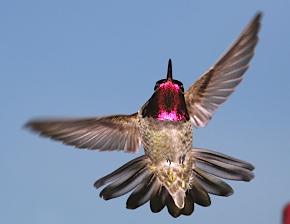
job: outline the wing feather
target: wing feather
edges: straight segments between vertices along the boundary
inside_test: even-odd
[[[26,127],[43,136],[60,141],[68,145],[72,145],[78,148],[96,149],[102,151],[109,150],[123,150],[129,152],[135,152],[141,147],[141,140],[138,123],[137,113],[130,115],[117,115],[102,117],[78,119],[61,119],[33,120],[27,123]]]
[[[248,25],[227,52],[206,72],[185,92],[185,99],[187,107],[191,120],[196,127],[202,127],[206,126],[215,111],[231,94],[242,80],[244,74],[249,67],[249,63],[254,54],[255,47],[258,41],[258,32],[260,27],[261,13],[258,13]]]

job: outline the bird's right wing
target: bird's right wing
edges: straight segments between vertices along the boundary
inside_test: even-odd
[[[135,152],[141,147],[141,140],[138,123],[137,113],[130,115],[117,115],[93,118],[75,119],[53,119],[33,120],[27,123],[26,127],[43,136],[63,142],[65,144],[74,146],[78,148],[96,149],[101,151],[122,150],[129,152]]]

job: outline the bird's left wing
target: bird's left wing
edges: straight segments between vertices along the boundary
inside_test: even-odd
[[[78,119],[61,119],[33,120],[24,125],[28,128],[46,137],[63,142],[65,144],[74,146],[78,148],[96,149],[101,151],[122,150],[129,152],[135,152],[141,147],[141,140],[138,123],[137,113],[130,115],[115,115],[102,117]]]
[[[217,108],[223,103],[234,90],[237,85],[241,82],[243,75],[249,67],[249,63],[254,54],[254,50],[258,40],[258,32],[260,27],[261,13],[258,13],[253,19],[226,53],[219,59],[217,63],[213,66],[196,81],[185,93],[185,99],[189,115],[195,127],[204,127],[208,122]]]

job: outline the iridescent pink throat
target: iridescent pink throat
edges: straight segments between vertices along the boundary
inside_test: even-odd
[[[187,112],[181,110],[182,104],[182,99],[180,99],[180,87],[176,84],[170,81],[163,83],[159,85],[160,93],[158,102],[159,106],[159,109],[156,118],[157,120],[166,121],[181,121],[186,119],[185,113]],[[165,102],[167,101],[172,101],[170,102]]]
[[[167,120],[168,121],[180,121],[184,120],[184,116],[177,113],[177,111],[173,111],[169,112],[165,111],[160,111],[157,116],[157,120],[163,121]]]

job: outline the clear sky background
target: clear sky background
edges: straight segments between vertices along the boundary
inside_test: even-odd
[[[146,223],[268,223],[280,223],[281,208],[290,200],[290,7],[290,2],[286,0],[269,1],[247,0],[240,1],[154,0],[138,1],[134,0],[74,1],[21,1],[13,0],[0,2],[0,139],[0,223],[56,224],[61,223]],[[26,121],[35,117],[76,117],[135,112],[151,95],[156,81],[165,77],[168,59],[172,58],[175,78],[182,81],[187,88],[198,76],[212,65],[238,35],[258,9],[264,12],[263,24],[255,57],[245,79],[231,97],[219,110],[206,128],[196,130],[194,145],[215,150],[252,162],[256,167],[254,180],[249,183],[228,181],[235,188],[235,194],[228,198],[212,196],[212,205],[207,208],[196,206],[193,216],[174,219],[164,210],[156,215],[151,212],[148,204],[134,211],[125,209],[126,196],[109,201],[102,200],[93,186],[94,181],[142,153],[136,155],[117,152],[103,152],[79,150],[32,134],[21,128]]]

